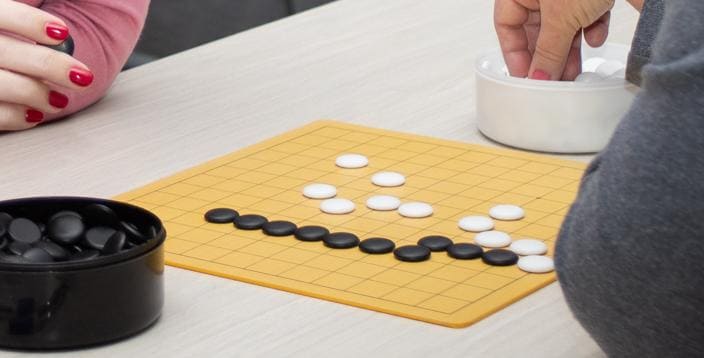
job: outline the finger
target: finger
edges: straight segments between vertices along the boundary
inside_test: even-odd
[[[562,75],[561,80],[566,81],[573,81],[582,71],[581,50],[582,36],[582,32],[583,31],[579,30],[574,37],[572,43],[571,48],[566,61],[565,68]]]
[[[62,42],[69,36],[69,31],[65,22],[61,19],[55,16],[31,6],[15,1],[0,1],[0,29],[11,33],[20,35],[28,39],[44,44],[54,45]]]
[[[569,28],[561,22],[557,22],[547,14],[544,11],[541,15],[541,26],[535,48],[530,69],[530,78],[541,80],[556,80],[561,78],[571,47],[576,29]]]
[[[530,11],[529,14],[528,20],[524,26],[524,28],[529,44],[529,51],[531,54],[531,59],[535,49],[535,47],[540,28],[540,11]]]
[[[14,131],[23,130],[35,127],[37,125],[43,121],[43,114],[33,109],[31,109],[21,105],[0,102],[0,131]]]
[[[15,72],[35,78],[44,80],[66,88],[77,90],[82,89],[91,84],[93,80],[93,75],[84,64],[69,55],[41,46],[24,42],[10,37],[0,35],[0,48],[4,49],[0,53],[0,67]]]
[[[640,11],[641,13],[644,2],[644,0],[628,0],[628,1],[639,13]]]
[[[511,76],[520,77],[526,77],[530,66],[531,56],[528,46],[529,44],[523,25],[528,19],[528,9],[512,0],[495,0],[494,17],[495,28],[500,44],[503,56]]]
[[[0,70],[0,102],[19,104],[37,109],[37,110],[48,113],[57,113],[68,105],[68,97],[61,93],[56,91],[52,91],[46,84],[38,80],[19,74],[8,71]]]
[[[584,29],[584,36],[585,40],[590,46],[595,47],[599,47],[603,45],[608,37],[610,17],[611,12],[607,12],[591,25]]]

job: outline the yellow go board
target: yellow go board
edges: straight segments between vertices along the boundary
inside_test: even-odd
[[[496,229],[510,233],[515,238],[528,237],[546,241],[551,256],[561,222],[575,196],[585,165],[522,152],[491,148],[327,121],[319,121],[119,196],[119,200],[127,201],[151,210],[163,220],[168,236],[165,246],[166,260],[169,265],[396,315],[452,327],[465,327],[554,281],[555,274],[527,274],[515,267],[491,267],[478,260],[455,260],[443,253],[433,253],[428,261],[418,263],[400,262],[392,254],[368,255],[357,249],[331,249],[318,242],[301,242],[292,237],[268,237],[260,231],[238,230],[231,225],[206,223],[202,215],[211,208],[230,207],[242,213],[262,214],[271,220],[288,220],[300,225],[322,225],[332,230],[356,233],[360,238],[387,237],[398,245],[414,244],[425,235],[445,235],[457,242],[472,242],[475,234],[460,230],[457,225],[460,218],[467,215],[486,215],[493,205],[504,203],[520,205],[526,210],[526,217],[520,221],[496,222]],[[425,201],[434,207],[434,215],[421,219],[402,218],[397,212],[371,211],[364,206],[366,199],[372,194],[392,194],[406,201]],[[313,182],[333,184],[338,187],[338,197],[354,200],[358,208],[350,214],[334,215],[321,213],[318,201],[302,197],[302,187]],[[381,170],[399,171],[407,176],[406,185],[395,188],[382,188],[371,184],[370,175]],[[335,166],[335,158],[343,153],[361,153],[370,159],[369,167],[360,169],[343,169]]]

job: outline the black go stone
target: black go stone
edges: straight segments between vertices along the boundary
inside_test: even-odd
[[[148,238],[141,232],[140,231],[137,226],[131,223],[123,221],[120,222],[120,227],[126,232],[128,236],[138,243],[142,243],[148,240]]]
[[[150,226],[148,230],[149,232],[148,239],[153,239],[157,238],[159,230],[154,226]]]
[[[82,220],[82,216],[78,213],[74,211],[67,210],[61,211],[57,212],[50,217],[46,222],[50,222],[59,217],[66,216],[72,216],[78,218]]]
[[[329,230],[321,226],[305,226],[298,228],[294,234],[296,239],[309,242],[320,241],[326,236],[330,233]]]
[[[493,249],[485,252],[482,256],[482,261],[488,265],[497,266],[509,266],[517,263],[518,259],[518,255],[513,252],[509,250],[503,249]]]
[[[11,242],[8,247],[8,251],[13,254],[16,255],[21,256],[21,255],[32,247],[30,244],[14,241],[16,242]]]
[[[395,243],[389,239],[383,238],[369,238],[362,241],[359,245],[359,249],[363,252],[370,254],[384,254],[389,253],[393,251],[395,247]]]
[[[297,229],[297,227],[294,223],[287,221],[271,221],[264,224],[262,228],[263,232],[270,236],[277,236],[277,237],[293,235]]]
[[[234,226],[239,229],[246,230],[257,230],[261,229],[268,220],[264,217],[260,215],[250,214],[245,215],[240,215],[234,219]]]
[[[84,206],[81,211],[86,222],[91,225],[98,226],[116,227],[119,223],[119,219],[117,215],[111,208],[103,204],[95,203]]]
[[[47,47],[57,51],[65,53],[72,57],[73,54],[75,49],[75,45],[74,41],[71,36],[68,36],[61,44],[55,45],[45,45],[45,47]]]
[[[479,246],[474,244],[468,243],[458,243],[450,246],[447,250],[448,255],[453,258],[463,260],[476,259],[481,257],[483,253],[483,249]]]
[[[87,245],[91,248],[98,250],[102,250],[107,242],[117,231],[110,227],[102,226],[98,226],[90,229],[86,231],[85,236],[85,241]]]
[[[116,231],[105,243],[101,251],[101,253],[105,255],[109,255],[114,254],[120,252],[125,245],[127,237],[124,231]]]
[[[9,240],[6,238],[2,236],[0,236],[0,250],[4,249],[8,244]]]
[[[49,222],[48,230],[48,234],[51,240],[63,245],[68,245],[76,243],[83,235],[85,230],[85,226],[82,219],[80,217],[72,215],[65,215],[56,217]]]
[[[68,259],[69,255],[69,251],[61,246],[54,243],[50,241],[41,241],[34,246],[40,248],[47,252],[51,256],[53,260],[58,261],[64,261]]]
[[[394,250],[394,255],[398,260],[408,262],[419,262],[424,261],[429,259],[431,254],[431,250],[425,246],[415,245],[405,245],[407,246],[402,246]]]
[[[5,231],[9,225],[9,223],[15,218],[9,214],[5,212],[0,212],[0,228],[5,228]]]
[[[207,222],[214,223],[232,223],[237,216],[240,214],[235,210],[228,208],[216,208],[208,211],[204,214],[204,218]]]
[[[41,248],[37,247],[33,247],[26,251],[22,254],[22,258],[27,262],[34,263],[50,263],[54,261],[52,257],[48,252]]]
[[[359,243],[359,238],[355,235],[351,233],[341,232],[327,234],[323,239],[324,245],[331,248],[338,249],[346,249],[356,247]]]
[[[41,239],[41,233],[40,229],[37,224],[30,220],[25,218],[14,218],[10,223],[7,231],[9,235],[14,241],[19,242],[30,244],[37,242]]]
[[[79,261],[90,260],[99,257],[100,253],[98,250],[91,249],[87,249],[76,253],[70,256],[69,261]]]
[[[434,235],[424,237],[418,241],[418,245],[424,246],[434,252],[444,251],[453,244],[452,240],[444,236]]]

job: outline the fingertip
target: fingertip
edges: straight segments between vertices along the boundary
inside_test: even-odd
[[[589,46],[594,47],[600,47],[605,43],[608,36],[608,26],[602,23],[598,23],[584,30],[584,36],[585,40]]]
[[[25,111],[25,122],[27,123],[36,125],[44,120],[44,113],[40,111],[30,108]]]
[[[551,74],[541,69],[534,69],[530,76],[530,79],[536,80],[547,81],[551,80],[553,78]]]
[[[62,24],[54,22],[47,22],[44,29],[46,34],[51,40],[57,41],[60,43],[66,40],[69,35],[69,31],[68,27]]]
[[[90,86],[94,80],[94,75],[92,71],[88,70],[78,67],[72,67],[69,72],[69,78],[71,82],[80,87],[83,88]]]
[[[611,13],[612,12],[608,11],[601,16],[598,20],[589,26],[584,29],[584,36],[585,40],[589,46],[594,47],[599,47],[603,45],[606,41],[609,32],[610,18]]]

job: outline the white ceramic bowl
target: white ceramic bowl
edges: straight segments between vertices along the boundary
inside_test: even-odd
[[[500,51],[496,50],[478,58],[476,65],[476,83],[478,127],[483,134],[496,141],[514,147],[538,151],[561,153],[587,153],[599,151],[606,145],[617,124],[628,109],[637,91],[637,87],[620,78],[612,78],[596,82],[541,81],[506,76],[506,67]],[[599,48],[583,47],[583,57],[585,61],[597,57],[626,63],[629,48],[623,45],[607,44]]]

